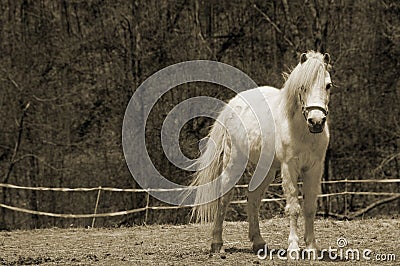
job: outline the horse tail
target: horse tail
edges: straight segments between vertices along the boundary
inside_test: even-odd
[[[216,179],[222,171],[222,163],[227,140],[227,135],[226,128],[220,123],[224,121],[224,112],[222,112],[218,119],[219,122],[215,121],[208,136],[207,142],[200,156],[197,161],[197,169],[198,169],[194,175],[195,177],[190,186],[200,186],[208,183]],[[214,200],[219,190],[219,186],[215,185],[212,190],[202,187],[197,188],[194,207],[193,206],[191,218],[195,217],[195,222],[206,223],[213,221],[218,207],[218,199]],[[204,202],[206,204],[200,204]]]

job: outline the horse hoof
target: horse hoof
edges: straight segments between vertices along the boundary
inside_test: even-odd
[[[262,243],[258,244],[253,244],[252,249],[254,254],[259,255],[263,255],[266,251],[266,243]]]
[[[320,251],[320,247],[314,242],[314,243],[306,245],[306,248],[304,249],[309,250]]]
[[[211,253],[219,253],[221,250],[223,243],[212,243],[211,246]]]

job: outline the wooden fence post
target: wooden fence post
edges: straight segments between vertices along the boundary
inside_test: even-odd
[[[98,192],[97,196],[96,203],[94,211],[94,214],[97,214],[97,212],[99,201],[102,188],[100,185],[98,188]],[[91,228],[94,228],[95,222],[96,217],[94,216],[92,220],[92,223]]]

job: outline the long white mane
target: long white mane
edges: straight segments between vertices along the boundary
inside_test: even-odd
[[[298,102],[299,104],[298,98],[302,89],[306,93],[309,88],[317,82],[317,84],[324,84],[324,77],[327,66],[324,62],[323,54],[312,51],[309,51],[306,55],[307,59],[304,63],[300,63],[289,73],[284,73],[285,78],[286,80],[282,89],[284,94],[285,103],[287,106],[286,110],[289,117],[293,116],[295,111],[299,109]]]

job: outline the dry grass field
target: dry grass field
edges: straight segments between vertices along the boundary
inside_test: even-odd
[[[348,243],[343,249],[357,249],[360,253],[360,260],[341,258],[333,260],[326,256],[322,259],[312,260],[307,259],[293,260],[283,260],[279,258],[277,252],[273,253],[272,258],[260,259],[251,252],[251,245],[247,238],[247,222],[226,222],[224,236],[226,247],[226,256],[215,255],[210,256],[209,252],[210,240],[210,231],[207,225],[190,224],[177,226],[168,225],[137,226],[126,228],[97,228],[89,229],[79,228],[61,229],[57,228],[22,231],[0,232],[0,264],[7,265],[123,265],[253,265],[284,265],[289,264],[296,265],[343,265],[350,262],[357,265],[396,265],[400,260],[400,219],[383,218],[385,219],[369,219],[349,221],[340,221],[329,219],[316,219],[316,233],[319,244],[322,249],[337,248],[337,238],[344,237]],[[275,218],[262,221],[261,229],[270,249],[282,249],[286,247],[288,232],[287,220],[283,218]],[[366,249],[371,249],[370,260],[362,259],[362,252]],[[376,260],[386,256],[386,261]],[[303,228],[299,232],[303,235]]]

